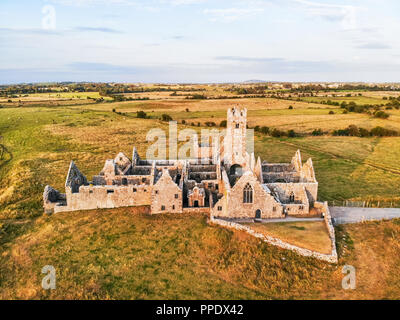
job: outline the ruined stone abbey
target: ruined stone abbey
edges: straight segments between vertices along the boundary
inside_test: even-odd
[[[114,160],[107,160],[101,172],[90,181],[81,173],[75,164],[71,161],[65,185],[65,195],[49,186],[44,190],[44,207],[46,214],[71,211],[134,206],[151,206],[151,214],[197,212],[209,213],[212,217],[231,219],[245,218],[258,219],[281,218],[288,216],[309,216],[315,213],[318,190],[312,160],[302,163],[300,151],[295,154],[290,163],[276,164],[265,162],[246,151],[247,117],[247,110],[237,107],[227,110],[227,130],[223,145],[217,152],[210,152],[206,158],[199,155],[197,159],[183,160],[142,160],[134,147],[131,159],[121,152]],[[200,148],[213,148],[206,145],[200,145]]]

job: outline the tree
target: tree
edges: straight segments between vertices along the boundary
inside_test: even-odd
[[[267,134],[265,135],[269,134],[270,130],[270,128],[265,126],[262,126],[260,130],[262,134]]]
[[[289,130],[288,133],[288,137],[293,138],[297,136],[296,132],[293,130]]]
[[[382,119],[388,119],[390,115],[387,113],[383,111],[378,111],[374,113],[374,117]]]
[[[359,128],[359,136],[362,137],[368,137],[370,136],[370,132],[366,129],[362,128]]]
[[[322,136],[323,134],[323,133],[322,129],[315,129],[312,133],[313,136]]]
[[[348,130],[349,134],[349,136],[359,136],[359,130],[357,126],[355,125],[350,125],[347,130]]]
[[[282,131],[277,129],[273,129],[272,134],[271,132],[272,137],[281,137],[285,135],[286,134]]]
[[[170,115],[166,114],[162,114],[161,119],[162,121],[166,122],[173,121],[172,117]]]
[[[147,114],[143,111],[138,111],[137,114],[137,118],[145,119],[147,118]]]

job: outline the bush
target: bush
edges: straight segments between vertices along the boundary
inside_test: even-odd
[[[194,94],[190,99],[198,100],[207,99],[207,96],[199,94]]]
[[[145,119],[147,118],[147,114],[143,111],[138,111],[137,114],[137,118]]]
[[[270,128],[265,126],[264,126],[260,128],[260,132],[263,134],[269,134],[270,130]]]
[[[271,136],[274,137],[282,137],[286,135],[286,133],[280,130],[276,129],[275,129],[271,132]]]
[[[293,105],[289,106],[289,110],[293,110],[295,108],[292,106]]]
[[[337,130],[336,129],[333,133],[334,136],[349,136],[348,130],[346,129],[343,130],[341,129]]]
[[[373,136],[380,137],[399,136],[399,132],[381,127],[376,127],[369,131],[367,129],[363,128],[358,128],[358,127],[354,125],[350,125],[347,129],[334,131],[333,134],[335,136],[347,136],[368,137]]]
[[[334,115],[336,113],[334,111],[330,111],[329,114],[330,115]]]
[[[223,120],[222,122],[221,120],[220,127],[222,128],[226,128],[227,126],[227,120]]]
[[[216,125],[216,123],[214,122],[209,122],[209,121],[205,123],[207,127],[215,127]]]
[[[186,124],[186,121],[184,120],[182,120],[182,124]]]
[[[347,129],[349,137],[350,136],[359,136],[359,129],[358,127],[354,125],[350,125]]]
[[[383,128],[384,127],[376,127],[371,130],[371,135],[373,136],[382,137],[395,136],[399,136],[399,133],[396,131]]]
[[[348,111],[353,112],[354,112],[354,111],[357,106],[357,105],[356,103],[352,101],[352,102],[349,103],[347,107],[346,107]]]
[[[312,133],[313,136],[322,136],[323,134],[323,133],[322,129],[315,129]]]
[[[377,118],[384,119],[388,119],[390,115],[387,113],[383,111],[378,111],[374,113],[374,117]]]
[[[170,115],[166,114],[162,114],[161,119],[161,120],[166,122],[173,121],[172,117]]]
[[[297,137],[297,135],[295,131],[293,130],[289,130],[288,133],[288,137],[292,138]]]
[[[362,137],[369,137],[371,135],[369,131],[368,130],[363,128],[359,128],[359,136]]]

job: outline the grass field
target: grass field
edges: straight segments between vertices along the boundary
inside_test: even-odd
[[[25,94],[17,95],[16,98],[3,98],[5,97],[0,98],[0,103],[6,102],[10,99],[15,102],[19,101],[26,102],[44,101],[65,100],[71,100],[69,99],[78,100],[87,100],[88,98],[97,99],[102,98],[98,92],[60,92],[58,93],[45,93]],[[103,97],[104,99],[109,100],[113,100],[109,97]]]
[[[159,118],[162,114],[167,113],[175,120],[179,122],[183,120],[188,124],[200,122],[203,126],[205,122],[211,121],[219,125],[222,120],[226,120],[226,110],[233,105],[240,105],[248,107],[248,122],[250,127],[265,126],[287,130],[293,129],[300,133],[310,133],[316,129],[321,129],[327,132],[339,129],[344,129],[353,124],[368,129],[380,126],[400,131],[400,110],[387,110],[391,117],[386,120],[378,119],[365,114],[349,113],[343,115],[343,110],[338,107],[311,103],[263,98],[255,98],[253,99],[196,100],[187,100],[183,99],[170,101],[166,100],[160,101],[133,101],[101,104],[81,105],[73,107],[82,110],[110,111],[114,109],[119,112],[136,114],[137,111],[145,111],[150,117]],[[289,106],[293,106],[294,110],[289,110]],[[336,115],[329,115],[332,110]]]
[[[144,156],[150,143],[146,141],[146,133],[153,127],[163,128],[168,134],[168,124],[155,119],[137,119],[135,113],[119,114],[112,112],[113,103],[72,107],[45,107],[7,108],[0,109],[0,134],[3,138],[2,142],[11,153],[4,159],[0,161],[0,217],[12,217],[28,215],[36,215],[41,213],[41,194],[46,183],[62,190],[69,162],[73,159],[89,178],[100,171],[106,159],[113,158],[120,150],[130,156],[134,145]],[[324,136],[320,137],[284,138],[280,139],[256,135],[255,152],[268,162],[289,162],[296,150],[301,149],[305,161],[309,157],[313,158],[320,187],[319,200],[371,200],[391,202],[399,205],[400,199],[396,186],[400,185],[400,138],[365,138]],[[290,128],[289,122],[295,122],[298,117],[315,117],[308,122],[314,126],[320,126],[322,122],[320,117],[330,117],[326,124],[334,128],[342,116],[357,117],[367,120],[365,115],[306,115],[310,112],[317,113],[324,109],[300,109],[300,105],[293,110],[283,109],[280,100],[273,100],[270,107],[271,111],[263,109],[262,100],[255,99],[250,106],[250,124],[255,119],[260,122],[267,121],[277,128]],[[199,110],[203,103],[194,102],[189,113],[185,111],[186,103],[176,111],[172,111],[172,106],[166,103],[169,109],[164,111],[175,118],[191,116],[193,122],[223,118],[230,101],[223,100],[222,107],[220,101],[208,102],[202,107],[210,109]],[[397,123],[397,117],[385,123]],[[268,114],[276,112],[273,117]]]
[[[0,298],[165,298],[316,298],[399,298],[397,268],[399,261],[398,224],[394,222],[348,226],[338,229],[341,265],[337,268],[270,247],[244,235],[208,226],[202,216],[179,217],[175,216],[151,217],[131,209],[67,214],[50,217],[42,216],[42,193],[47,183],[63,191],[69,163],[73,159],[88,178],[100,171],[106,159],[113,158],[120,150],[130,156],[134,145],[144,156],[150,143],[145,140],[148,130],[155,127],[168,131],[168,124],[156,119],[165,112],[180,122],[193,123],[224,120],[227,108],[237,103],[249,108],[249,126],[262,125],[306,133],[318,127],[326,130],[343,129],[351,123],[367,128],[379,125],[400,130],[400,111],[390,110],[391,118],[379,121],[364,114],[341,114],[339,109],[324,105],[273,99],[261,99],[141,101],[90,104],[86,101],[64,96],[60,99],[74,99],[78,105],[58,106],[57,97],[22,107],[15,101],[10,107],[0,108],[0,141],[9,151],[0,162]],[[283,138],[256,135],[255,146],[256,155],[269,162],[288,162],[299,148],[304,160],[312,156],[319,184],[319,200],[356,200],[382,202],[400,206],[400,138],[311,137]],[[60,271],[59,289],[50,295],[40,290],[41,266],[56,263]],[[359,290],[344,293],[340,285],[342,275],[340,266],[346,262],[360,268]],[[144,120],[135,118],[138,110],[145,110],[152,118]],[[180,128],[194,127],[179,124]],[[327,115],[332,109],[337,114]]]
[[[374,105],[379,104],[386,104],[390,101],[381,99],[384,97],[370,96],[368,96],[363,94],[363,96],[354,96],[350,97],[342,96],[338,96],[334,97],[330,96],[305,97],[299,98],[303,101],[312,102],[320,102],[330,100],[334,102],[338,102],[340,103],[344,102],[348,103],[353,102],[360,105],[370,104]]]
[[[245,223],[243,224],[262,234],[274,237],[299,247],[311,250],[326,254],[331,254],[332,250],[332,246],[326,226],[325,222],[314,221],[312,222],[301,222],[267,223]]]
[[[400,261],[399,221],[350,225],[337,229],[340,262],[337,267],[267,245],[244,233],[207,225],[205,217],[198,215],[172,215],[148,216],[142,208],[86,212],[66,213],[50,217],[42,216],[34,221],[30,220],[2,224],[0,230],[0,299],[396,299],[400,299],[398,265]],[[341,288],[342,268],[345,264],[353,265],[357,272],[357,290],[347,292]],[[41,290],[41,268],[46,265],[52,265],[56,268],[57,289],[53,291]]]

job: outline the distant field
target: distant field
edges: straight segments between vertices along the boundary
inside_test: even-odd
[[[303,101],[312,102],[320,102],[329,100],[341,103],[344,102],[354,102],[360,105],[369,104],[386,104],[390,101],[384,100],[380,97],[364,96],[363,94],[363,96],[341,97],[342,96],[336,97],[320,97],[322,96],[314,97],[303,97],[299,98]]]
[[[43,105],[54,106],[60,105],[61,106],[65,105],[84,104],[93,104],[95,100],[91,100],[87,98],[98,99],[102,98],[107,101],[111,101],[113,99],[109,97],[103,97],[97,92],[85,92],[81,93],[73,92],[60,92],[58,93],[48,93],[26,94],[22,94],[12,98],[8,98],[0,97],[0,104],[7,106],[29,106],[33,105],[37,106],[41,104]],[[8,101],[11,100],[11,103]]]
[[[338,107],[311,103],[265,98],[247,99],[201,100],[175,99],[171,101],[134,101],[76,106],[77,109],[85,110],[110,111],[114,109],[118,112],[136,114],[137,111],[145,111],[151,118],[160,118],[162,114],[166,113],[179,122],[185,120],[187,124],[197,123],[214,122],[218,125],[226,118],[226,110],[233,105],[239,105],[248,107],[248,122],[250,127],[261,126],[266,126],[283,130],[288,130],[292,129],[300,133],[310,133],[317,128],[327,132],[340,129],[344,129],[353,124],[368,129],[380,126],[400,131],[400,110],[387,110],[391,117],[386,120],[378,119],[365,114],[354,113],[342,114],[343,110]],[[291,105],[294,110],[288,110]],[[329,115],[332,110],[335,115]]]

